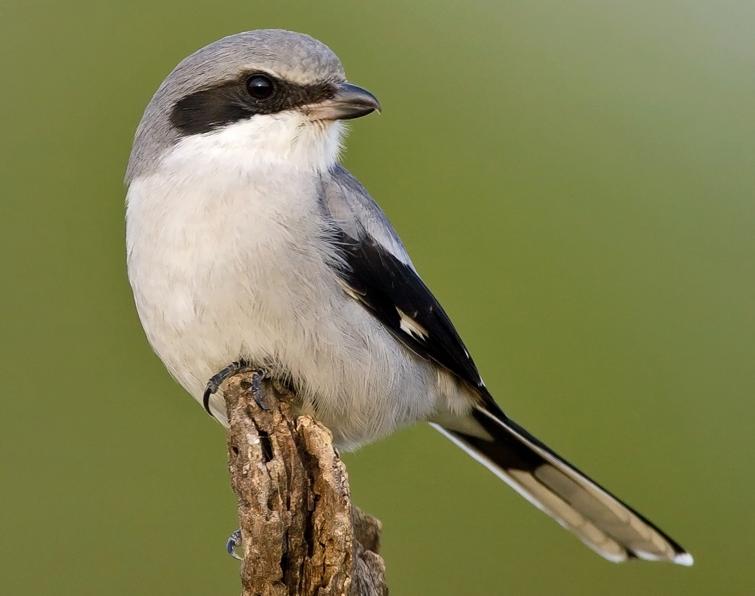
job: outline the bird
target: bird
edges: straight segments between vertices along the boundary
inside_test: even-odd
[[[381,110],[376,95],[348,81],[341,61],[327,45],[307,35],[279,29],[258,29],[227,36],[190,54],[168,74],[150,100],[137,127],[125,177],[127,269],[137,311],[147,339],[171,375],[222,424],[228,424],[217,375],[246,363],[295,388],[298,413],[315,417],[332,431],[335,447],[348,452],[420,421],[431,425],[605,559],[616,562],[639,558],[691,565],[694,558],[665,532],[575,467],[505,414],[492,396],[450,318],[419,275],[396,231],[368,192],[339,161],[347,121]]]

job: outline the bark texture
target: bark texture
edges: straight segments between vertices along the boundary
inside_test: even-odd
[[[380,521],[352,506],[346,470],[332,443],[332,437],[327,428],[307,416],[296,417],[292,412],[294,396],[255,373],[238,373],[226,381],[222,386],[229,417],[228,452],[232,487],[238,499],[238,511],[242,542],[240,547],[242,596],[317,595],[379,596],[388,595],[383,558],[379,556]]]

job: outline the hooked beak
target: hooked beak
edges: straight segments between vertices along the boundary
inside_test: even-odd
[[[341,83],[337,85],[335,94],[330,98],[306,107],[305,112],[311,121],[325,121],[344,120],[358,118],[380,110],[380,103],[372,93],[360,87],[347,83]]]

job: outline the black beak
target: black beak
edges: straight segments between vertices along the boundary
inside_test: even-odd
[[[333,97],[305,107],[306,115],[313,121],[324,121],[344,120],[358,118],[380,110],[380,103],[372,93],[360,87],[347,83],[341,83],[336,87],[336,91]]]

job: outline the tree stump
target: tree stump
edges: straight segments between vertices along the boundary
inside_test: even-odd
[[[292,404],[295,397],[253,372],[235,374],[222,385],[229,420],[228,451],[231,485],[237,497],[241,540],[240,548],[242,596],[330,595],[359,596],[387,595],[384,562],[378,553],[381,523],[352,505],[346,469],[333,445],[330,430],[308,416],[294,416]]]

